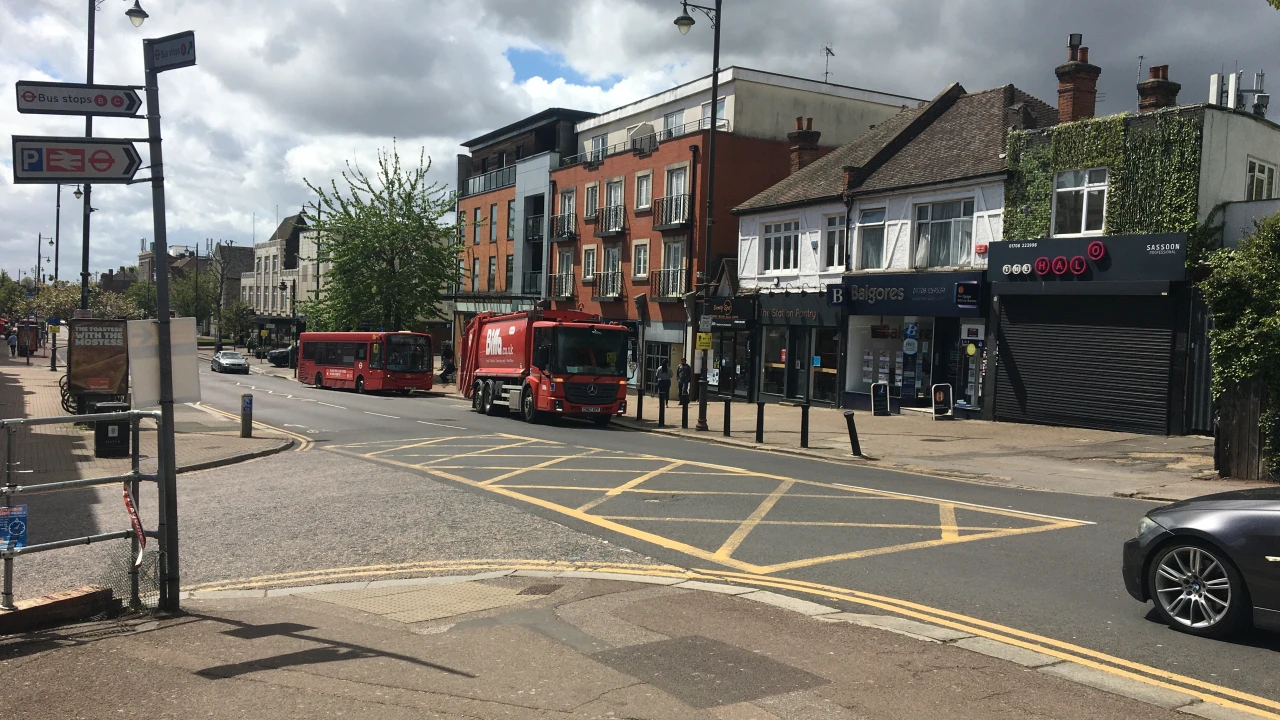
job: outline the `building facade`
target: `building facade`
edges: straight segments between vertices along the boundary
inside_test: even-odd
[[[302,213],[285,218],[268,240],[254,244],[252,268],[240,275],[240,298],[256,311],[255,327],[259,338],[273,344],[285,342],[291,338],[297,316],[296,300],[306,300],[306,287],[299,258],[303,234],[307,229],[306,216]]]

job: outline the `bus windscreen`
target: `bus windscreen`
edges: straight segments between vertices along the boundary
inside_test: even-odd
[[[413,373],[431,371],[433,364],[429,338],[423,336],[405,335],[387,335],[387,361],[386,370],[394,372]]]

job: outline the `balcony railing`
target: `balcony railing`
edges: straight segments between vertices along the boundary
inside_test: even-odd
[[[595,237],[604,237],[619,234],[623,231],[625,225],[626,205],[612,205],[599,208],[595,233]]]
[[[553,239],[573,238],[577,236],[576,218],[576,214],[573,212],[550,216],[550,222],[549,237]]]
[[[522,293],[526,294],[541,295],[541,286],[542,274],[539,270],[535,272],[523,272],[523,278]]]
[[[579,154],[562,158],[560,165],[564,167],[583,163],[595,164],[602,162],[606,157],[624,152],[632,152],[644,154],[653,152],[661,142],[705,130],[710,128],[710,118],[705,118],[649,134],[635,137],[623,142],[589,150]],[[717,118],[716,126],[719,131],[730,131],[730,125],[726,118]]]
[[[525,218],[525,224],[524,241],[539,241],[543,239],[544,235],[543,223],[545,215],[533,215]]]
[[[596,289],[596,297],[603,298],[617,298],[621,296],[622,292],[622,272],[619,270],[613,270],[596,273],[595,277]]]
[[[650,270],[650,290],[654,297],[668,298],[684,296],[685,289],[683,267],[682,268]]]
[[[690,212],[691,196],[687,194],[674,195],[656,198],[653,203],[653,225],[656,230],[672,229],[688,227],[690,223]]]
[[[515,185],[516,179],[516,166],[513,165],[467,179],[464,187],[463,196],[469,196]]]
[[[568,298],[573,297],[575,288],[575,278],[572,272],[558,273],[550,276],[550,296],[557,298]]]

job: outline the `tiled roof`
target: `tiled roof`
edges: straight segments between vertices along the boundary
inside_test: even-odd
[[[951,107],[875,171],[851,192],[864,194],[897,188],[938,183],[1000,173],[1006,169],[1004,157],[1006,132],[1009,125],[1008,109],[1020,103],[1027,109],[1038,127],[1057,124],[1056,109],[1010,85],[960,96]]]
[[[835,199],[842,196],[844,189],[844,167],[851,165],[861,166],[923,111],[922,107],[906,108],[867,131],[851,142],[836,149],[736,207],[735,212],[767,209],[772,207]]]

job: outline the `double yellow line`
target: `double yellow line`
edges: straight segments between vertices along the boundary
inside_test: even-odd
[[[314,446],[314,442],[309,438],[303,435],[264,423],[254,421],[253,424],[256,427],[273,431],[284,435],[298,441],[299,445],[293,450],[298,452],[309,450]],[[205,404],[197,402],[193,404],[203,409],[224,416],[232,420],[239,421],[239,416]]]

